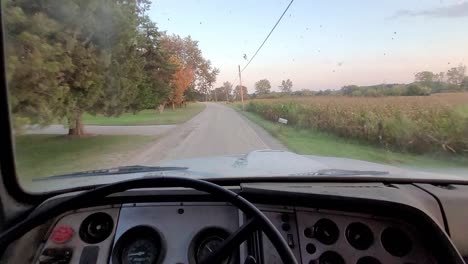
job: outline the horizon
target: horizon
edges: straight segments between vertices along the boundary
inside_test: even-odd
[[[315,3],[296,0],[285,15],[262,49],[242,75],[243,85],[253,92],[255,82],[261,79],[270,79],[273,91],[277,90],[281,80],[291,79],[294,85],[293,90],[307,89],[312,90],[340,89],[344,85],[370,85],[392,83],[408,83],[413,81],[415,72],[430,71],[438,73],[468,62],[468,54],[465,50],[468,45],[468,35],[464,33],[468,24],[468,1],[446,1],[434,0],[421,2],[413,1],[409,3],[401,0],[390,3],[378,3],[368,0],[364,0],[354,3],[335,1],[331,2],[323,1]],[[242,58],[244,54],[250,59],[288,4],[290,0],[249,2],[245,0],[224,4],[221,8],[210,0],[184,1],[184,9],[192,12],[180,14],[180,4],[172,1],[155,1],[152,5],[149,14],[160,30],[185,37],[189,35],[198,42],[205,57],[212,61],[213,66],[221,69],[214,87],[221,86],[226,80],[238,86],[237,71],[238,64],[242,67],[248,62]]]

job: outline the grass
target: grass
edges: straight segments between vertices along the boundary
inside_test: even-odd
[[[183,123],[189,120],[194,116],[204,110],[205,105],[200,103],[191,103],[185,108],[177,108],[173,110],[167,107],[164,112],[160,114],[157,110],[145,110],[141,111],[136,114],[126,113],[118,117],[108,117],[100,115],[94,116],[90,114],[84,114],[84,121],[85,125],[102,125],[106,126],[119,125],[123,126],[142,125],[162,125]]]
[[[444,168],[460,167],[468,168],[468,159],[465,157],[449,157],[443,154],[421,155],[394,152],[351,139],[347,139],[335,136],[327,133],[284,126],[266,120],[256,114],[248,112],[242,112],[248,119],[259,125],[284,144],[292,151],[299,154],[341,157],[363,160],[380,163],[395,165],[404,165],[410,167]]]
[[[16,159],[18,175],[24,180],[40,177],[68,173],[85,170],[105,168],[111,166],[115,166],[116,159],[122,159],[131,152],[148,143],[157,139],[153,136],[99,136],[80,138],[70,138],[66,136],[58,135],[22,135],[16,137]]]

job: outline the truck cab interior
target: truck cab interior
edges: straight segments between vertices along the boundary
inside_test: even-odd
[[[249,176],[232,175],[230,171],[219,170],[217,176],[200,172],[200,177],[187,177],[175,167],[154,167],[165,172],[134,173],[127,171],[114,175],[93,171],[102,182],[86,182],[87,177],[54,178],[38,181],[47,191],[31,191],[20,184],[15,158],[15,132],[11,116],[11,100],[7,85],[5,49],[5,40],[3,35],[0,44],[0,263],[69,264],[92,264],[101,263],[124,264],[273,264],[277,263],[294,264],[460,264],[468,262],[468,180],[439,172],[439,177],[422,176],[410,170],[402,174],[400,170],[379,172],[358,165],[352,170],[342,170],[297,174],[294,159],[305,158],[285,151],[260,151],[232,158],[233,167],[257,162],[255,154],[281,157],[284,174]],[[273,167],[278,160],[262,160],[263,167]],[[74,185],[67,181],[81,179],[86,184]],[[49,188],[59,181],[64,181],[61,188]],[[217,163],[208,161],[203,166],[216,167]]]

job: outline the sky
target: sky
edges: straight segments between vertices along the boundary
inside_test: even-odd
[[[405,83],[413,81],[415,72],[427,70],[438,73],[461,64],[468,65],[468,1],[452,0],[389,0],[385,1],[365,0],[295,0],[282,20],[253,61],[242,73],[242,83],[253,93],[255,81],[266,78],[270,80],[273,90],[278,90],[281,80],[292,79],[294,90],[309,89],[313,90],[330,89],[338,89],[348,84],[367,85],[386,83]],[[239,84],[237,69],[239,64],[242,68],[249,62],[242,57],[251,58],[291,0],[240,0],[234,1],[222,0],[153,0],[149,15],[157,24],[160,30],[197,40],[205,58],[211,60],[212,64],[220,70],[215,87],[221,86],[224,81]]]

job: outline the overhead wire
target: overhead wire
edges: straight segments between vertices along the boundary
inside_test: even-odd
[[[262,43],[259,47],[254,54],[243,68],[242,67],[241,73],[246,69],[257,55],[261,49],[262,49],[266,42],[269,38],[278,25],[279,24],[286,13],[287,12],[294,1],[295,0],[291,0],[290,2],[279,18]],[[230,83],[234,84],[238,79],[239,81],[239,76],[236,76],[233,82]]]
[[[241,71],[241,73],[248,67],[253,60],[269,38],[286,13],[294,1],[295,0],[291,0],[290,2],[282,14],[273,27],[265,39],[248,62],[243,68]]]

